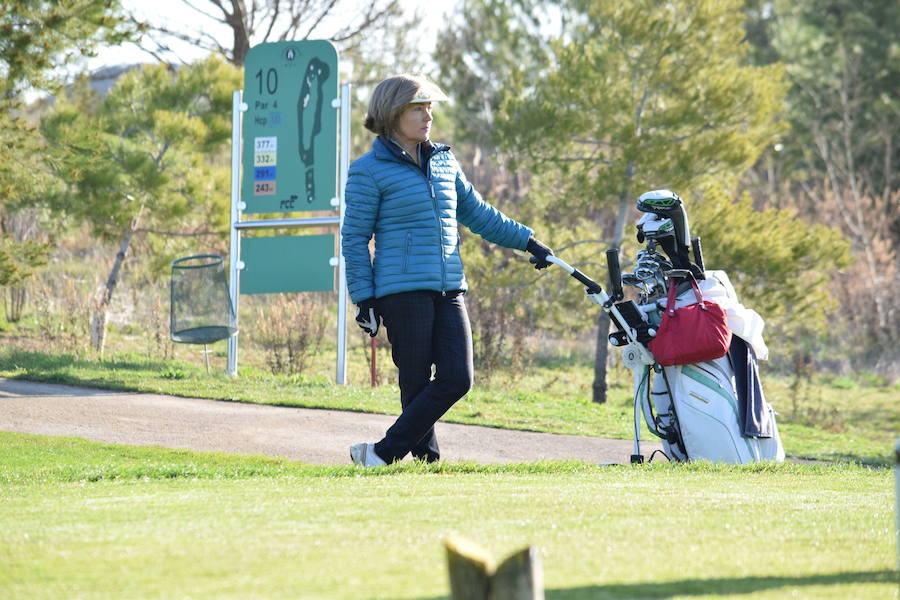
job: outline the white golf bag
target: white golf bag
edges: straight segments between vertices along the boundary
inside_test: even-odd
[[[640,456],[639,443],[640,437],[638,405],[650,432],[661,438],[666,455],[672,460],[681,461],[705,459],[713,462],[744,463],[769,460],[781,462],[785,459],[773,409],[765,400],[755,370],[755,356],[767,356],[768,351],[762,339],[762,320],[756,312],[740,306],[724,271],[707,272],[701,287],[705,300],[718,301],[724,308],[733,334],[731,351],[724,356],[708,362],[664,367],[631,363],[635,376],[635,455]],[[677,305],[693,302],[693,292],[678,297]],[[747,375],[742,378],[737,375],[742,368]],[[739,393],[742,385],[746,393]]]
[[[744,463],[771,460],[780,462],[785,459],[772,408],[767,405],[764,410],[771,427],[769,437],[750,437],[743,434],[741,428],[742,421],[734,380],[734,372],[727,356],[709,362],[662,368],[661,373],[654,373],[650,395],[639,399],[644,418],[652,432],[661,438],[666,455],[677,461],[705,459],[713,462]]]
[[[638,241],[648,241],[647,248],[638,252],[634,273],[620,273],[617,250],[606,251],[611,287],[610,296],[594,281],[556,257],[548,257],[549,261],[562,267],[587,287],[587,297],[607,311],[618,330],[609,335],[611,344],[622,347],[623,364],[634,372],[634,446],[631,463],[645,462],[640,450],[641,417],[645,421],[650,432],[662,439],[664,451],[669,459],[678,462],[700,460],[741,464],[765,460],[784,461],[784,452],[772,409],[764,399],[756,367],[756,359],[767,359],[768,351],[762,337],[764,322],[758,314],[742,305],[724,271],[704,271],[699,238],[689,238],[687,218],[680,197],[667,190],[658,190],[641,195],[637,208],[646,213],[638,223]],[[675,308],[697,301],[688,279],[696,279],[705,301],[717,302],[725,311],[732,334],[731,350],[724,356],[708,362],[662,367],[654,359],[646,344],[653,339],[665,308],[669,280],[680,282]],[[638,301],[624,301],[623,284],[635,287],[639,293]]]

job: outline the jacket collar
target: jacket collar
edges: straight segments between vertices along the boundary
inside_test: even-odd
[[[372,150],[376,158],[404,162],[409,160],[404,154],[403,150],[397,143],[392,140],[377,136],[373,142]],[[425,153],[425,163],[436,153],[450,150],[450,146],[443,144],[435,144],[430,141],[427,141],[420,144],[421,148]]]

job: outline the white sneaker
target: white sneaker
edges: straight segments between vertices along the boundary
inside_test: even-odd
[[[350,456],[353,463],[362,467],[370,467],[385,466],[387,463],[376,454],[373,443],[358,443],[350,446]]]

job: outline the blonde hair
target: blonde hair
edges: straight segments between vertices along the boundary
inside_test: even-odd
[[[365,128],[380,136],[389,137],[395,130],[403,109],[414,99],[423,97],[428,98],[442,99],[446,97],[439,87],[422,77],[408,74],[400,74],[385,79],[378,84],[370,97],[367,113],[364,120]]]

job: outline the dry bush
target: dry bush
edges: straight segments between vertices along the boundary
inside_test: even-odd
[[[132,290],[133,304],[137,315],[146,326],[142,331],[146,346],[146,353],[148,358],[164,360],[170,360],[174,358],[176,344],[170,339],[170,289],[148,284],[145,288]]]
[[[891,194],[854,196],[846,193],[833,193],[826,188],[818,199],[817,209],[821,212],[824,221],[839,226],[852,243],[853,265],[849,269],[835,274],[836,289],[841,308],[840,315],[845,324],[842,340],[852,358],[851,363],[856,368],[868,368],[880,372],[888,379],[895,379],[900,376],[900,307],[896,299],[897,291],[900,287],[900,271],[898,267],[897,232],[892,230],[892,225],[900,222],[900,190]]]
[[[89,339],[89,330],[90,316],[94,308],[92,291],[94,286],[67,276],[53,279],[48,277],[36,278],[34,283],[33,302],[35,306],[35,323],[43,341],[52,348],[67,352],[79,353],[86,350]]]
[[[533,357],[533,347],[527,342],[532,329],[524,325],[529,319],[522,308],[520,295],[515,289],[503,287],[488,288],[484,286],[466,299],[472,324],[475,361],[480,377],[488,379],[505,367],[516,373],[529,365]]]
[[[268,305],[257,308],[254,315],[255,319],[251,339],[265,351],[265,361],[270,371],[274,374],[298,375],[303,373],[309,363],[310,358],[317,352],[323,339],[328,320],[326,307],[308,294],[278,294]]]
[[[809,352],[797,351],[792,355],[792,376],[790,384],[790,398],[789,417],[791,421],[812,427],[834,432],[841,432],[846,430],[846,420],[836,406],[829,406],[824,402],[821,386],[812,385],[815,370],[813,360]]]
[[[7,287],[7,293],[3,295],[3,304],[5,317],[8,322],[15,323],[20,321],[24,311],[24,307],[28,296],[26,286],[22,285],[13,285]]]
[[[14,212],[6,212],[0,211],[0,233],[8,235],[16,242],[38,241],[46,242],[46,237],[41,228],[41,212],[35,209],[21,209]],[[1,290],[3,298],[3,307],[6,320],[10,323],[15,323],[21,320],[28,297],[28,287],[31,277],[20,283],[7,286],[5,290]]]

